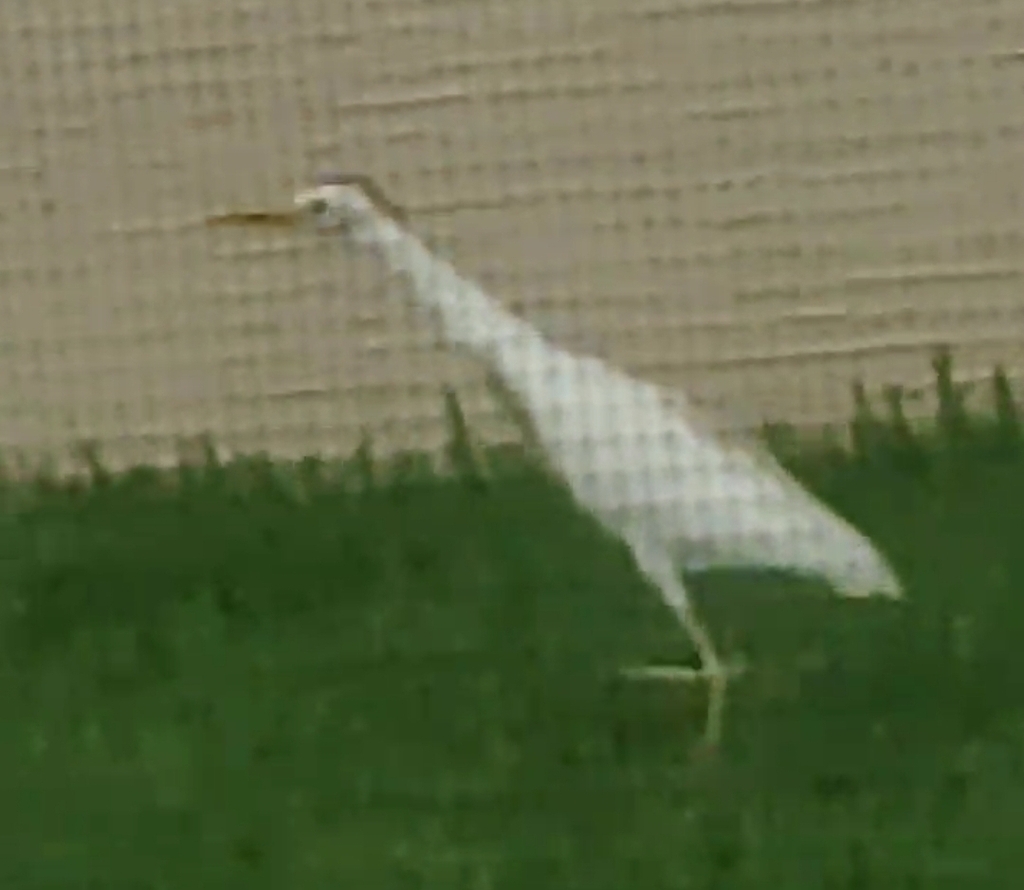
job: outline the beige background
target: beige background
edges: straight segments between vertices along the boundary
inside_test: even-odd
[[[70,442],[98,437],[113,463],[173,458],[179,439],[210,430],[227,449],[268,449],[285,454],[347,451],[364,423],[386,447],[437,442],[441,383],[455,380],[486,435],[502,435],[474,362],[443,354],[386,291],[376,267],[313,235],[209,231],[201,225],[205,213],[287,204],[293,187],[322,167],[371,172],[413,211],[415,225],[464,269],[561,341],[600,353],[639,374],[730,405],[731,417],[819,421],[846,417],[850,375],[927,388],[931,343],[953,341],[964,376],[986,373],[997,359],[1024,370],[1024,255],[1020,223],[1024,146],[1024,4],[1005,0],[221,0],[5,0],[0,18],[0,448],[65,455]]]

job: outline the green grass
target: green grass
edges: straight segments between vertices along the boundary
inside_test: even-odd
[[[472,470],[473,450],[452,444],[463,477],[444,481],[408,457],[385,478],[365,450],[342,468],[309,462],[286,470],[257,458],[162,475],[149,469],[112,477],[95,465],[91,485],[6,484],[0,492],[0,803],[3,819],[0,885],[5,888],[272,888],[276,890],[457,888],[834,888],[838,890],[1013,887],[1024,877],[1024,536],[1017,525],[1024,497],[1024,459],[1010,401],[985,422],[966,416],[949,388],[936,427],[926,434],[900,422],[897,394],[884,421],[859,406],[854,453],[802,446],[774,429],[775,443],[807,482],[881,543],[909,585],[908,603],[842,602],[814,583],[726,574],[693,580],[716,637],[748,652],[753,670],[736,685],[720,761],[697,769],[687,757],[702,720],[702,690],[619,683],[618,667],[690,652],[680,630],[631,568],[626,552],[576,511],[565,492],[522,463],[508,460],[488,478]]]

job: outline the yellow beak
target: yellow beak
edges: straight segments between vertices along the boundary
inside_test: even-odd
[[[235,212],[210,216],[206,218],[206,224],[213,227],[226,226],[255,226],[285,228],[295,227],[299,223],[300,214],[298,210],[290,211],[263,211]]]

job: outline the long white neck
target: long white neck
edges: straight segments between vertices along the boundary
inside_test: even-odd
[[[378,216],[360,235],[359,240],[373,243],[391,272],[405,277],[410,284],[414,302],[433,316],[440,325],[440,334],[448,344],[468,349],[487,361],[514,385],[515,368],[523,368],[531,358],[537,359],[549,348],[539,333],[528,324],[505,309],[477,285],[458,274],[448,262],[436,256],[417,238],[388,216]]]

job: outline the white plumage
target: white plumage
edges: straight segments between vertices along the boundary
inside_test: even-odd
[[[349,240],[376,250],[392,273],[406,279],[413,302],[432,317],[444,342],[481,357],[527,410],[536,436],[553,468],[564,478],[579,503],[630,547],[638,569],[655,585],[693,641],[703,665],[700,671],[668,666],[629,670],[629,675],[681,679],[706,678],[710,687],[705,740],[713,746],[720,737],[728,676],[733,671],[721,662],[710,637],[695,615],[680,573],[719,567],[765,567],[824,577],[841,596],[902,595],[900,582],[886,560],[862,534],[809,493],[760,446],[738,447],[717,436],[685,398],[631,377],[595,358],[573,355],[557,347],[434,254],[405,227],[403,215],[367,176],[332,174],[295,196],[296,218],[311,217],[322,231],[343,231]]]

